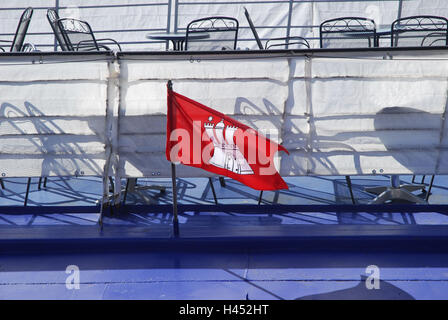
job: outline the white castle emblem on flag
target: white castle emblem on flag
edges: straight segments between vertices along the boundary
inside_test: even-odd
[[[234,142],[234,135],[238,127],[232,126],[225,126],[224,122],[222,119],[218,124],[209,123],[205,123],[204,127],[207,133],[214,145],[214,153],[209,163],[213,165],[233,172],[237,174],[246,175],[254,173],[241,152],[238,147]],[[209,122],[214,118],[209,117]]]

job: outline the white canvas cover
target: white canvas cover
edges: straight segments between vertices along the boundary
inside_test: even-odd
[[[61,176],[86,175],[103,175],[106,155],[106,101],[108,97],[107,80],[109,75],[108,62],[103,59],[91,62],[89,57],[77,57],[78,62],[70,62],[69,56],[62,62],[58,59],[36,57],[32,58],[9,58],[5,57],[1,59],[0,86],[0,173],[2,177],[16,177],[56,175]]]
[[[102,55],[53,56],[5,57],[1,60],[0,87],[0,174],[5,177],[100,175],[122,177],[171,177],[170,165],[165,158],[166,110],[166,81],[172,79],[175,91],[226,114],[258,130],[287,148],[291,154],[279,153],[277,167],[282,175],[443,174],[447,174],[447,124],[445,119],[448,87],[448,56],[446,51],[431,51],[406,52],[329,52],[310,55],[254,54],[242,52],[238,54],[163,55],[121,54],[118,60]],[[185,166],[178,166],[178,176],[209,176],[208,172]]]

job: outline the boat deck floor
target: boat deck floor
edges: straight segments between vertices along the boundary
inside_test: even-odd
[[[214,179],[219,206],[214,206],[214,200],[208,179],[178,179],[179,202],[185,209],[179,215],[180,236],[174,237],[171,210],[170,179],[138,179],[139,186],[164,185],[168,187],[165,193],[149,189],[130,192],[120,210],[108,211],[100,229],[97,201],[101,195],[101,179],[92,177],[70,178],[53,177],[48,179],[47,185],[38,190],[37,178],[32,180],[27,209],[22,208],[28,179],[4,179],[5,188],[0,192],[0,238],[0,299],[334,299],[448,299],[448,214],[443,210],[408,210],[378,212],[334,209],[339,205],[350,205],[351,201],[344,177],[299,177],[286,179],[290,190],[263,193],[262,204],[258,207],[259,193],[228,179],[224,188]],[[363,187],[390,184],[387,176],[352,177],[355,198],[361,207],[373,198]],[[448,177],[436,176],[428,203],[435,206],[448,204]],[[74,265],[80,269],[80,289],[68,289],[66,268]],[[365,282],[371,271],[365,269],[372,265],[379,267],[380,289],[367,289]],[[315,206],[319,210],[277,210],[278,205]],[[239,204],[252,205],[252,210],[243,212],[225,206]],[[403,182],[410,182],[411,176],[402,176]]]

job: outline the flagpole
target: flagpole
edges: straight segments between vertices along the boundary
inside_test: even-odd
[[[173,230],[175,238],[179,237],[179,224],[178,220],[177,199],[177,194],[176,173],[176,169],[175,165],[172,161],[171,164],[172,186],[172,192],[173,214]],[[172,90],[172,81],[168,79],[167,86],[168,90],[170,94]],[[171,96],[169,93],[168,97],[168,102],[171,107]]]
[[[179,237],[179,224],[178,220],[177,203],[177,197],[176,176],[176,171],[175,164],[171,162],[172,185],[173,201],[173,227],[174,235],[175,237]]]

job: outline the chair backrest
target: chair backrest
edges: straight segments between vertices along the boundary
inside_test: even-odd
[[[391,26],[391,46],[395,47],[398,46],[433,46],[437,45],[444,46],[448,45],[448,20],[444,17],[424,15],[420,16],[413,16],[401,18],[394,21]]]
[[[207,17],[191,21],[187,26],[185,46],[185,50],[205,51],[226,50],[235,50],[236,48],[239,24],[235,18],[229,17],[220,17],[217,16],[213,17]],[[210,36],[205,39],[194,39],[194,33],[205,33]]]
[[[19,21],[13,41],[10,50],[12,52],[18,52],[22,51],[23,46],[25,37],[30,23],[33,12],[33,8],[29,7],[28,8],[24,10]]]
[[[57,22],[60,19],[58,13],[53,9],[48,9],[47,12],[47,18],[52,29],[56,39],[62,51],[69,51],[68,47],[62,35],[62,33]]]
[[[62,36],[67,46],[68,51],[98,51],[100,50],[91,28],[89,24],[85,21],[80,20],[71,18],[64,18],[56,20],[62,35]]]
[[[422,39],[421,43],[421,46],[447,46],[447,33],[441,33],[436,32],[428,34]]]
[[[333,48],[374,47],[377,38],[376,35],[376,27],[375,22],[371,19],[360,17],[343,17],[323,21],[320,26],[320,48]]]
[[[264,50],[263,45],[256,30],[251,18],[246,8],[244,6],[245,13],[244,13],[248,22],[249,25],[257,43],[259,49]]]
[[[269,39],[266,43],[265,48],[266,50],[271,49],[309,49],[310,47],[309,43],[305,38],[296,36],[291,37],[275,38]]]

